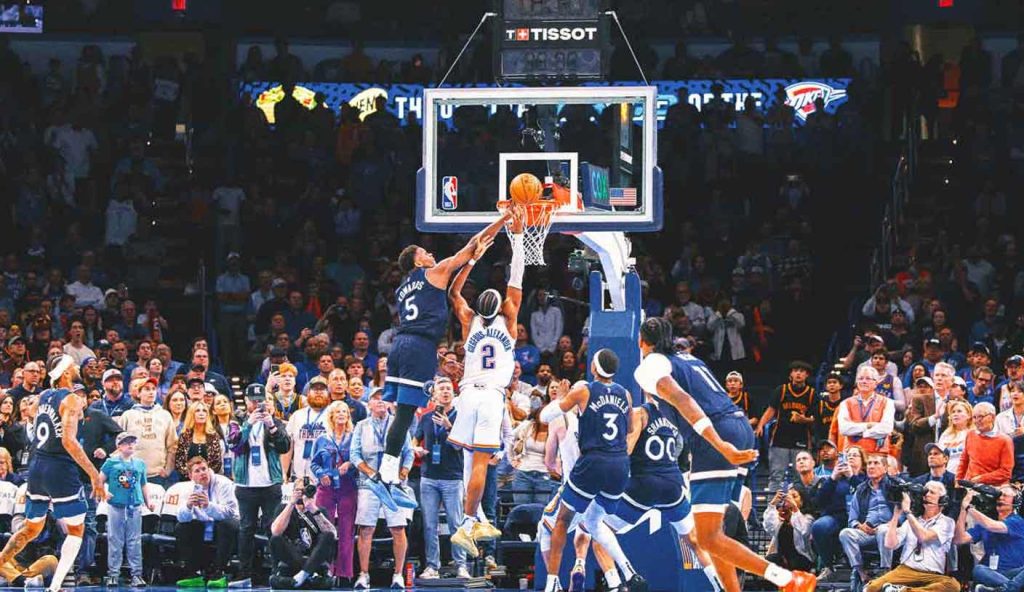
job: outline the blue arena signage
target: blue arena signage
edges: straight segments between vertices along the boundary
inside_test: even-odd
[[[685,88],[686,100],[699,110],[714,98],[712,85],[722,84],[722,98],[741,112],[747,97],[752,97],[762,112],[771,108],[783,95],[786,103],[795,108],[795,125],[802,125],[815,109],[815,100],[822,99],[826,112],[834,113],[847,99],[848,78],[824,79],[702,79],[652,82],[658,89],[658,114],[659,126],[663,124],[667,110],[678,101],[679,92]],[[327,107],[339,112],[342,103],[350,103],[364,117],[375,111],[378,97],[385,99],[385,108],[399,119],[402,125],[407,125],[411,113],[419,123],[423,120],[423,84],[387,84],[316,82],[302,82],[297,84],[292,95],[308,108],[313,108],[315,93],[323,93]],[[273,121],[273,107],[284,95],[278,82],[259,81],[240,84],[239,93],[256,105]],[[640,82],[615,82],[614,86],[636,86]],[[446,119],[451,118],[451,112],[442,111],[441,116]],[[490,85],[462,85],[462,86],[484,88]],[[588,83],[583,86],[598,84]]]

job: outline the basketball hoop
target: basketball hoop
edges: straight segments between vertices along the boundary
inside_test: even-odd
[[[515,203],[510,200],[499,200],[496,208],[502,213],[511,206],[523,223],[523,240],[525,260],[525,264],[533,266],[544,265],[543,247],[551,226],[554,213],[558,207],[558,203],[554,200],[540,200],[527,204]],[[506,233],[512,235],[514,219],[510,219],[505,222]]]

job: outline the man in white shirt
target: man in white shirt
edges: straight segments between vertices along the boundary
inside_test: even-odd
[[[87,266],[81,265],[76,268],[76,275],[77,281],[70,284],[65,289],[66,293],[75,297],[75,307],[80,308],[90,305],[99,310],[105,310],[105,298],[102,290],[97,286],[92,283],[92,276],[91,269]]]
[[[547,291],[541,288],[536,291],[537,307],[530,315],[530,333],[533,338],[533,342],[542,353],[551,353],[555,351],[559,339],[564,328],[564,323],[562,312],[558,307],[550,305]]]
[[[71,320],[68,334],[69,338],[69,342],[63,346],[63,352],[73,358],[76,364],[80,365],[88,358],[95,358],[96,354],[88,347],[84,343],[84,326],[82,320],[75,318]]]
[[[293,443],[292,450],[281,458],[286,476],[289,471],[289,466],[296,482],[300,482],[307,473],[315,441],[322,435],[327,433],[329,419],[325,410],[330,401],[327,380],[321,376],[315,376],[308,383],[307,407],[296,411],[289,417],[286,430]]]
[[[221,245],[224,250],[241,248],[240,211],[242,203],[246,198],[244,190],[231,179],[227,179],[221,186],[216,188],[212,194],[212,201],[216,206],[218,214],[217,218],[220,229],[220,237]]]
[[[999,413],[996,418],[995,424],[998,431],[1013,438],[1018,438],[1024,436],[1024,392],[1019,385],[1014,384],[1009,387],[1009,398],[1011,403],[1011,407]]]
[[[178,581],[178,587],[218,587],[226,587],[227,582],[224,576],[229,560],[237,545],[239,525],[239,508],[232,481],[226,476],[215,474],[202,457],[194,457],[187,462],[190,480],[189,496],[178,509],[178,524],[175,530],[179,551],[185,560],[186,572],[193,577]],[[202,575],[202,564],[209,558],[203,541],[211,541],[217,546],[214,564],[206,569],[206,583]]]
[[[942,513],[947,500],[947,490],[942,483],[933,481],[925,484],[925,492],[923,496],[923,509],[914,509],[920,513],[920,518],[912,510],[912,501],[908,494],[904,492],[902,505],[895,509],[885,536],[884,544],[887,549],[895,549],[902,545],[901,565],[871,581],[865,586],[865,592],[902,592],[906,590],[919,588],[937,592],[958,592],[961,584],[955,579],[945,575],[947,559],[955,531],[955,524],[952,518]],[[901,514],[906,516],[904,523],[900,525]]]

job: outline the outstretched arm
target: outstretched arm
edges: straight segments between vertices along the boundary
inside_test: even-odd
[[[567,394],[555,400],[551,401],[541,412],[539,417],[542,423],[549,423],[562,414],[570,411],[575,407],[582,410],[586,405],[589,400],[589,384],[585,381],[578,381]],[[564,380],[561,381],[562,393],[568,386],[568,381]]]
[[[426,270],[426,277],[433,286],[443,289],[447,286],[452,274],[467,263],[472,257],[479,241],[486,239],[493,240],[497,233],[504,225],[506,220],[512,215],[507,209],[502,215],[476,235],[472,237],[462,249],[455,254],[439,262],[433,267]]]
[[[462,295],[462,289],[476,261],[479,261],[493,243],[494,237],[484,236],[476,243],[472,258],[462,268],[457,275],[449,290],[449,298],[451,302],[456,316],[459,320],[462,327],[462,338],[464,342],[467,338],[473,315],[473,311]]]
[[[724,457],[731,463],[738,466],[748,464],[757,458],[757,450],[739,450],[732,444],[723,440],[719,435],[708,417],[692,397],[673,379],[671,362],[663,355],[658,353],[651,353],[646,356],[634,372],[634,376],[639,386],[675,407],[693,428],[695,432],[703,437]]]
[[[509,333],[515,337],[517,333],[518,316],[522,300],[522,284],[525,262],[523,223],[520,215],[515,213],[512,220],[512,231],[509,235],[512,251],[510,266],[510,276],[507,284],[506,295],[502,308],[502,313],[505,319]]]

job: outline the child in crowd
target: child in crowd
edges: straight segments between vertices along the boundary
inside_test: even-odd
[[[100,473],[110,492],[107,527],[108,539],[108,573],[105,583],[107,587],[119,587],[119,571],[126,551],[131,574],[131,587],[141,588],[147,585],[142,576],[143,565],[141,536],[142,530],[141,507],[143,503],[153,512],[154,506],[148,497],[145,487],[147,480],[145,463],[134,455],[138,437],[132,432],[121,432],[116,439],[117,451],[103,463]]]

